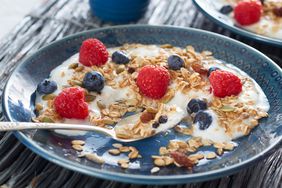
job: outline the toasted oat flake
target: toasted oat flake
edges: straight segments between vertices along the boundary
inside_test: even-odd
[[[79,144],[75,144],[77,145],[72,145],[72,148],[78,151],[82,151],[83,150],[83,146]]]
[[[128,156],[130,159],[134,159],[138,157],[139,152],[136,150],[135,151],[131,151],[128,155]]]
[[[159,154],[161,155],[165,155],[169,154],[169,152],[166,147],[160,147],[159,150]]]
[[[115,143],[113,144],[112,145],[112,146],[118,149],[122,147],[123,145],[119,143]]]
[[[118,162],[118,164],[129,163],[129,159],[120,159],[116,162]]]
[[[119,148],[119,151],[122,152],[129,152],[130,151],[129,147],[125,146],[123,146]]]
[[[212,145],[216,148],[224,148],[225,145],[222,143],[215,143]]]
[[[157,166],[161,166],[159,167],[164,166],[166,165],[164,160],[160,158],[158,158],[154,160],[154,164]]]
[[[207,154],[206,157],[208,159],[212,159],[216,158],[216,154],[213,152],[211,152]]]
[[[112,154],[113,155],[119,155],[120,153],[121,152],[117,149],[111,149],[107,151],[109,152],[108,153]]]
[[[229,150],[229,151],[233,150],[235,146],[231,143],[227,143],[225,144],[223,149],[225,150]]]
[[[123,163],[122,162],[121,167],[125,169],[129,168],[129,164],[127,163]]]
[[[97,153],[87,153],[89,154],[85,154],[85,156],[87,159],[95,162],[101,164],[105,163],[104,159],[96,154]]]
[[[224,153],[224,152],[222,148],[218,148],[216,151],[216,154],[220,156]]]
[[[72,140],[71,143],[73,145],[84,145],[85,143],[85,141],[81,140]]]

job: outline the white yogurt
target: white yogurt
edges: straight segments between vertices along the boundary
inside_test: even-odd
[[[192,127],[194,127],[193,132],[193,136],[198,137],[199,137],[211,140],[215,142],[221,142],[230,141],[232,138],[228,136],[225,132],[224,128],[218,125],[218,120],[216,114],[211,110],[207,110],[204,112],[207,112],[210,116],[211,114],[212,119],[212,123],[211,124],[208,128],[204,130],[200,130],[198,125],[197,124]]]

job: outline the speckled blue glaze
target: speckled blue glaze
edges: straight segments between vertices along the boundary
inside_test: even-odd
[[[93,176],[108,179],[126,182],[149,184],[176,184],[190,182],[202,181],[231,174],[265,157],[278,146],[282,139],[282,71],[274,62],[258,51],[244,44],[223,36],[209,32],[195,29],[164,26],[147,26],[143,25],[135,26],[130,25],[105,28],[88,31],[76,34],[50,44],[24,60],[15,70],[5,88],[3,99],[3,106],[5,114],[10,121],[29,121],[34,114],[31,107],[33,103],[31,97],[38,83],[49,75],[50,71],[79,50],[82,41],[90,37],[98,38],[105,43],[107,47],[117,46],[127,43],[162,44],[168,43],[177,46],[193,45],[197,51],[206,50],[212,51],[216,58],[232,63],[246,72],[257,81],[265,92],[270,102],[271,107],[269,112],[270,116],[260,121],[260,125],[248,136],[235,141],[240,144],[236,149],[214,160],[206,161],[201,165],[197,166],[191,171],[171,166],[162,168],[160,172],[153,175],[149,173],[152,166],[151,154],[158,154],[158,148],[167,144],[171,138],[185,139],[189,136],[184,136],[171,131],[140,141],[129,144],[138,148],[142,157],[133,164],[137,166],[141,163],[141,168],[123,170],[115,164],[109,164],[99,165],[84,159],[77,158],[77,153],[71,149],[70,141],[74,139],[85,139],[87,150],[96,152],[106,157],[108,162],[112,162],[112,158],[119,158],[110,156],[106,152],[115,141],[106,136],[92,132],[80,137],[65,137],[49,131],[32,131],[14,132],[18,139],[33,151],[50,161],[69,169]],[[203,148],[208,151],[212,148]]]
[[[193,0],[194,3],[199,10],[206,16],[219,25],[236,33],[245,37],[256,40],[256,41],[276,46],[281,47],[282,47],[282,40],[280,39],[273,38],[266,36],[260,35],[250,31],[244,29],[240,27],[235,25],[233,20],[229,17],[220,13],[215,7],[213,4],[213,0]]]

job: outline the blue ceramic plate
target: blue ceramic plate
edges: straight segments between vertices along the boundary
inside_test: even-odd
[[[115,141],[106,136],[94,132],[81,137],[63,137],[48,131],[30,131],[14,132],[19,140],[36,153],[50,161],[69,169],[89,175],[107,179],[133,183],[154,184],[174,184],[201,181],[231,174],[247,166],[264,157],[279,144],[282,139],[282,128],[281,124],[282,118],[282,71],[274,62],[258,51],[239,42],[223,36],[205,31],[195,29],[161,26],[141,26],[122,26],[99,29],[76,34],[55,42],[43,48],[22,62],[15,70],[7,84],[4,92],[3,105],[7,118],[12,121],[29,121],[34,114],[31,109],[33,102],[31,95],[35,90],[38,82],[49,76],[50,71],[78,51],[83,40],[92,37],[98,38],[105,43],[107,47],[119,46],[125,43],[164,44],[169,43],[176,46],[184,47],[189,44],[194,46],[197,51],[206,50],[212,51],[216,58],[232,63],[245,71],[257,81],[265,92],[271,104],[270,114],[269,118],[263,119],[258,127],[248,136],[237,140],[239,146],[233,151],[225,154],[221,157],[198,166],[191,171],[171,166],[161,169],[159,173],[153,175],[149,172],[152,166],[151,155],[158,154],[158,148],[167,144],[170,139],[176,138],[183,139],[188,138],[171,131],[167,134],[161,134],[148,139],[129,144],[138,148],[143,158],[136,161],[131,169],[123,170],[116,165],[116,157],[112,157],[106,152]],[[95,151],[107,159],[107,164],[100,165],[77,157],[77,153],[71,149],[70,141],[74,139],[86,139],[86,149]]]
[[[262,42],[277,46],[282,47],[282,40],[261,35],[255,33],[244,29],[240,27],[235,25],[233,20],[229,17],[221,13],[217,10],[220,9],[216,6],[215,1],[217,0],[193,0],[193,1],[196,6],[202,13],[215,22],[221,26],[234,32],[238,34],[246,37],[252,39]]]

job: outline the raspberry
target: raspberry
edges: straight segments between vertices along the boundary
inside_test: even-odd
[[[93,38],[89,38],[91,39],[86,39],[82,44],[80,48],[79,57],[79,62],[84,65],[87,66],[92,66],[94,65],[99,66],[103,65],[107,62],[108,58],[108,52],[105,46],[102,42],[97,39]]]
[[[82,88],[72,87],[64,89],[54,100],[55,109],[59,115],[65,118],[85,119],[88,115],[88,105],[84,100],[85,96],[84,91]]]
[[[151,65],[149,65],[142,67],[140,71],[137,78],[137,85],[139,88],[141,93],[144,95],[153,99],[159,99],[164,96],[167,90],[169,82],[170,82],[170,76],[168,70],[167,70],[163,67]]]
[[[230,72],[221,70],[212,71],[209,77],[209,81],[210,81],[213,92],[214,95],[221,98],[228,96],[234,95],[238,95],[242,90],[242,85],[241,81],[237,76]]]
[[[253,0],[249,1],[242,1],[237,4],[234,10],[234,17],[240,25],[250,25],[255,23],[259,21],[263,11],[261,2],[257,0]]]

